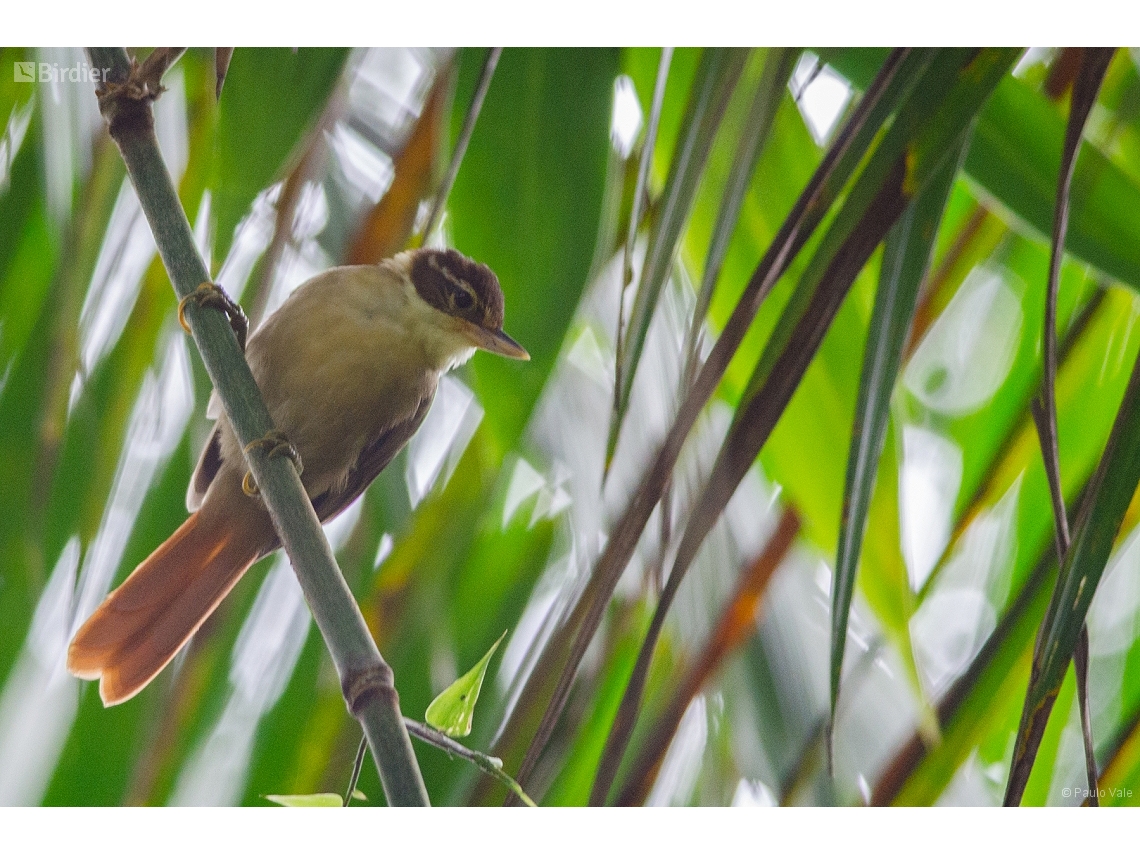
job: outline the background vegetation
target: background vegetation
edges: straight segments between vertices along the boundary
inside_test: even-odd
[[[1072,179],[1066,257],[1059,269],[1056,397],[1060,480],[1074,534],[1060,573],[1048,479],[1031,409],[1042,388],[1047,283],[1066,125],[1089,59],[1083,51],[504,50],[437,230],[429,235],[493,266],[505,289],[507,330],[533,354],[526,365],[480,355],[443,385],[424,428],[357,506],[327,527],[341,567],[395,676],[405,715],[421,720],[430,700],[507,631],[465,744],[498,755],[539,803],[1000,804],[1015,750],[1041,622],[1070,646],[1038,650],[1040,692],[1058,691],[1021,802],[1077,805],[1087,785],[1078,698],[1069,658],[1087,609],[1089,705],[1101,804],[1135,804],[1140,762],[1140,555],[1131,500],[1140,473],[1124,429],[1105,453],[1140,349],[1140,77],[1134,52],[1116,51],[1095,94]],[[344,791],[360,736],[287,562],[274,556],[253,569],[180,657],[138,698],[110,710],[62,668],[68,637],[97,602],[185,518],[185,485],[207,431],[208,378],[175,318],[176,299],[88,83],[17,83],[5,69],[22,60],[66,69],[86,60],[82,51],[0,50],[0,478],[7,500],[0,522],[0,804],[267,804],[264,795]],[[489,51],[236,50],[218,99],[213,51],[189,50],[167,75],[155,108],[159,140],[204,257],[255,323],[312,273],[336,263],[371,263],[417,240],[470,109]],[[507,792],[467,763],[416,744],[433,804],[501,804]],[[832,595],[854,585],[849,622],[833,622]],[[359,786],[372,805],[383,801],[374,768],[367,762]],[[1084,605],[1070,614],[1050,600],[1071,582]],[[835,700],[830,657],[844,664]]]

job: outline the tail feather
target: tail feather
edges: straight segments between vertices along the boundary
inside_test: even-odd
[[[68,651],[68,668],[73,674],[86,679],[100,678],[100,696],[107,707],[127,700],[143,689],[173,658],[262,552],[260,539],[240,530],[237,517],[214,518],[204,525],[200,511],[192,515],[105,600],[78,631]]]

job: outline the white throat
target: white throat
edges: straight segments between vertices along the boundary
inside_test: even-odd
[[[410,281],[405,281],[403,287],[404,294],[405,324],[410,337],[420,343],[430,365],[436,370],[442,373],[467,362],[473,355],[476,349],[467,338],[451,326],[449,316],[437,310],[421,298]]]

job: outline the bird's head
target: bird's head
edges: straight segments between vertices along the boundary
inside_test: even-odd
[[[530,360],[527,351],[503,331],[504,301],[497,277],[489,267],[474,261],[453,249],[420,249],[409,253],[409,276],[418,296],[431,307],[447,316],[443,322],[451,332],[474,347],[515,359]]]

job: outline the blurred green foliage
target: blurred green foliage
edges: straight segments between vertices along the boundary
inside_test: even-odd
[[[1050,95],[1064,52],[1028,53],[978,112],[939,227],[916,246],[931,257],[890,399],[885,443],[869,502],[835,732],[836,777],[828,777],[823,729],[828,713],[829,598],[860,374],[883,253],[877,251],[854,280],[805,375],[725,514],[709,536],[668,618],[617,787],[642,783],[649,804],[900,802],[992,804],[1000,801],[1038,629],[1056,577],[1048,487],[1028,405],[1040,388],[1042,316],[1067,90]],[[360,736],[286,565],[268,558],[239,585],[168,670],[130,703],[104,710],[93,687],[64,675],[61,658],[78,609],[88,609],[185,519],[185,485],[206,434],[208,379],[174,319],[175,299],[88,90],[53,99],[49,87],[0,77],[0,473],[7,509],[0,517],[0,803],[117,805],[204,801],[264,806],[263,794],[343,793]],[[532,353],[528,364],[477,355],[434,406],[435,426],[385,471],[333,536],[339,562],[395,675],[405,715],[422,720],[429,701],[508,632],[487,676],[468,746],[501,752],[512,776],[537,727],[539,690],[558,676],[531,671],[544,648],[569,645],[568,615],[684,396],[684,338],[749,108],[770,53],[751,51],[715,132],[652,320],[607,482],[601,480],[611,417],[619,279],[632,192],[661,51],[640,49],[507,49],[502,55],[437,236],[496,270],[506,297],[506,329]],[[237,49],[217,102],[212,51],[190,49],[173,69],[157,115],[166,158],[185,152],[179,195],[215,273],[264,306],[337,257],[391,181],[391,166],[432,87],[443,86],[449,100],[435,170],[443,175],[487,52]],[[1140,345],[1140,79],[1135,52],[1116,52],[1077,165],[1059,303],[1061,354],[1057,386],[1062,484],[1072,512],[1100,459]],[[764,302],[682,454],[662,513],[654,513],[583,663],[550,743],[525,787],[542,804],[584,804],[677,543],[762,352],[792,330],[786,309],[824,240],[808,239]],[[841,124],[881,67],[886,50],[805,51],[763,143],[702,328],[713,342]],[[1140,558],[1132,503],[1090,611],[1093,730],[1108,803],[1135,804],[1139,775]],[[703,52],[678,48],[671,59],[635,263],[658,220]],[[1024,802],[1073,804],[1061,791],[1085,785],[1071,674],[1052,714]],[[712,627],[741,603],[733,592],[783,512],[797,514],[801,532],[765,589],[744,641],[717,649]],[[505,792],[464,762],[420,744],[416,748],[433,803],[500,802]],[[716,663],[648,782],[628,781],[633,759],[659,737],[648,724],[678,696],[690,667],[704,656]],[[833,126],[818,145],[805,118],[826,91],[850,96],[832,103]],[[620,99],[619,74],[631,82],[642,131],[620,140]],[[83,62],[82,52],[7,49],[0,61]],[[384,802],[370,761],[359,782],[370,806]],[[843,196],[823,213],[822,233],[835,224]]]

